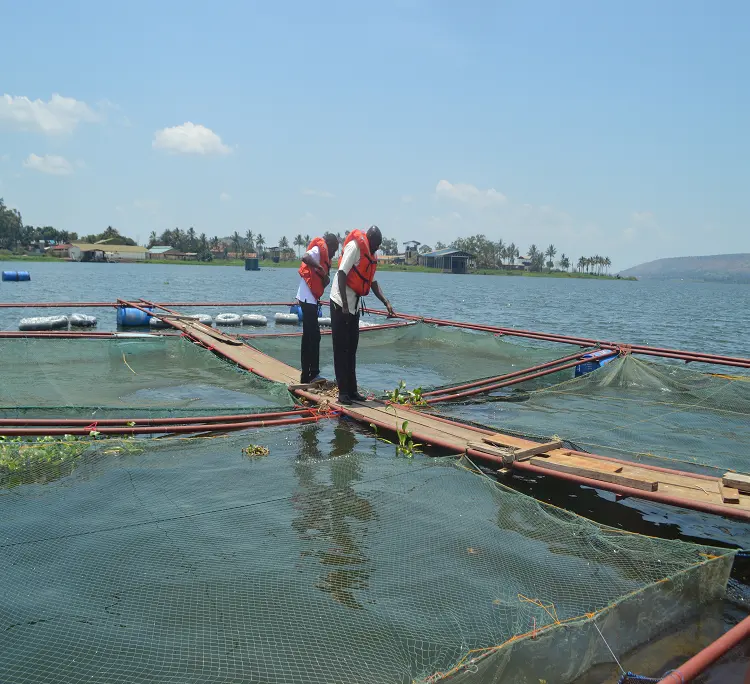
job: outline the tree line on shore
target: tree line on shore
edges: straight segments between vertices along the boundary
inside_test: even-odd
[[[597,255],[579,258],[575,261],[563,253],[558,256],[558,249],[552,244],[543,249],[532,244],[524,256],[514,242],[506,243],[502,240],[493,241],[481,234],[456,239],[448,245],[438,242],[431,246],[414,241],[410,243],[421,255],[448,247],[475,255],[475,266],[479,269],[500,269],[516,266],[516,262],[523,263],[529,270],[540,272],[546,268],[550,271],[556,268],[567,272],[573,267],[577,272],[600,275],[606,273],[611,265],[610,257]],[[198,260],[209,261],[215,258],[243,258],[248,254],[256,254],[263,258],[271,247],[264,236],[251,230],[242,235],[237,231],[225,238],[207,237],[206,233],[197,234],[193,226],[184,231],[178,227],[158,234],[154,231],[150,234],[147,246],[165,245],[182,252],[195,254]],[[7,207],[0,197],[0,249],[14,251],[40,241],[62,244],[80,240],[77,233],[57,230],[51,226],[37,227],[24,225],[19,211]],[[297,234],[292,241],[283,235],[275,246],[281,259],[288,259],[300,256],[311,240],[311,235]],[[135,245],[136,241],[121,234],[109,225],[102,233],[83,236],[81,242],[94,243],[105,240],[108,244]],[[403,253],[396,238],[384,237],[381,248],[382,254],[395,256]],[[348,232],[336,234],[342,245]]]

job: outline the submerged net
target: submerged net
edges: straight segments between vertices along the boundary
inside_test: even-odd
[[[733,555],[709,547],[643,537],[600,525],[506,489],[469,469],[470,462],[394,456],[394,447],[333,421],[282,430],[276,429],[217,438],[75,442],[74,450],[52,443],[36,444],[33,457],[16,444],[4,444],[0,473],[0,575],[1,673],[7,683],[276,682],[407,683],[451,676],[472,681],[554,682],[564,684],[611,656],[595,625],[619,655],[723,596]],[[268,458],[250,459],[241,451],[253,441],[271,449]]]
[[[0,386],[0,416],[8,417],[41,415],[46,416],[79,415],[101,417],[191,415],[241,412],[249,407],[291,406],[292,399],[285,387],[264,380],[222,360],[210,352],[181,338],[132,337],[111,339],[0,339],[0,355],[4,361]]]
[[[604,365],[593,373],[548,387],[530,391],[522,384],[507,398],[513,401],[485,400],[483,404],[465,405],[442,404],[441,411],[498,428],[539,435],[558,435],[587,450],[610,455],[645,460],[673,460],[686,467],[698,466],[714,469],[748,471],[747,448],[750,443],[750,377],[707,374],[675,365],[641,360],[632,356],[627,356]]]
[[[360,333],[357,357],[357,378],[360,386],[377,393],[394,389],[402,379],[411,387],[433,388],[465,381],[504,374],[559,358],[570,351],[559,346],[513,341],[490,334],[434,326],[422,323]],[[296,337],[264,337],[250,340],[252,346],[296,368],[300,366],[300,339]],[[328,378],[334,378],[332,343],[331,335],[321,337],[321,373]],[[566,375],[548,376],[543,384],[550,384],[573,375],[570,370]]]

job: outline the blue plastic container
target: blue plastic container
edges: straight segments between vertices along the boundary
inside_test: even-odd
[[[290,307],[290,313],[297,315],[300,322],[304,321],[303,320],[303,312],[302,308],[299,304],[295,304]],[[322,305],[318,305],[318,318],[322,317]]]
[[[2,271],[2,281],[30,281],[30,276],[29,272],[23,271]]]
[[[150,324],[151,315],[150,315],[139,309],[128,307],[119,307],[117,310],[117,325],[123,327],[148,327]],[[152,311],[150,307],[145,307],[148,311]]]
[[[581,358],[590,360],[576,366],[574,377],[579,377],[589,373],[601,367],[605,364],[617,358],[617,356],[610,356],[603,359],[600,357],[612,354],[612,350],[599,350],[585,355]]]

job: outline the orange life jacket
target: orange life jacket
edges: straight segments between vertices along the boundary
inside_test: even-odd
[[[377,266],[377,260],[371,253],[368,239],[366,235],[363,231],[355,229],[348,234],[344,242],[343,247],[345,248],[349,242],[355,240],[360,252],[360,260],[350,271],[347,277],[346,283],[358,296],[363,297],[368,295],[374,278]]]
[[[303,262],[298,272],[310,289],[313,295],[319,300],[322,296],[325,289],[325,285],[323,280],[317,272],[307,264]],[[320,262],[319,264],[326,274],[330,272],[330,258],[327,245],[324,239],[320,237],[317,237],[312,240],[307,249],[308,252],[318,246],[320,253]]]

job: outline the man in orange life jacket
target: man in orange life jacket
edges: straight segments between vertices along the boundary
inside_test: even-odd
[[[358,392],[356,374],[356,355],[359,337],[359,315],[361,298],[372,292],[386,306],[390,318],[395,315],[391,306],[374,277],[377,265],[376,253],[382,242],[381,230],[376,226],[371,226],[366,234],[358,229],[350,232],[345,241],[337,272],[331,288],[330,303],[335,373],[339,391],[339,404],[351,404],[352,400],[365,400]]]
[[[338,237],[327,233],[323,238],[317,237],[312,240],[305,253],[299,270],[300,280],[297,294],[297,298],[303,313],[303,332],[301,346],[301,383],[305,384],[321,380],[319,356],[320,344],[320,331],[318,317],[318,304],[329,281],[330,263],[339,246]]]

